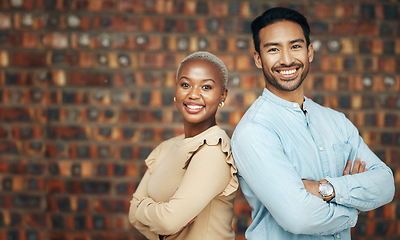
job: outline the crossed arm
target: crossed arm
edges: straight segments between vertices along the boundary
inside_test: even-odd
[[[251,190],[251,194],[266,208],[280,226],[287,231],[295,234],[328,235],[355,226],[357,219],[358,210],[367,211],[378,207],[391,201],[394,190],[393,177],[389,168],[377,158],[359,137],[358,133],[352,134],[353,138],[348,141],[354,148],[348,159],[354,159],[354,163],[348,160],[342,176],[327,179],[334,186],[336,198],[330,205],[318,198],[322,198],[318,190],[319,186],[317,181],[302,180],[296,168],[286,155],[278,135],[272,130],[249,124],[245,131],[237,131],[232,142],[232,147],[235,160],[241,176]],[[366,163],[360,161],[357,157],[364,159]],[[292,201],[294,195],[297,201]]]
[[[364,172],[368,170],[366,167],[366,162],[362,161],[358,158],[356,158],[354,162],[354,165],[352,169],[352,160],[348,160],[346,164],[345,168],[343,172],[343,176],[348,175],[353,175],[355,174]],[[321,194],[319,192],[319,182],[317,181],[305,180],[307,179],[302,179],[305,188],[307,192],[311,193],[311,194],[320,198],[323,199]],[[335,196],[335,190],[332,195]]]
[[[207,145],[199,150],[193,157],[188,167],[178,188],[172,197],[166,202],[157,202],[147,195],[147,182],[151,174],[146,172],[137,190],[133,195],[129,213],[129,220],[137,229],[150,239],[158,239],[158,235],[171,235],[180,231],[188,224],[192,223],[194,218],[209,204],[211,200],[225,189],[231,179],[230,172],[230,166],[225,162],[226,156],[221,150],[220,145],[210,146]]]

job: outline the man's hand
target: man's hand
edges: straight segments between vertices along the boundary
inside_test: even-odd
[[[353,175],[359,173],[361,173],[369,170],[366,167],[366,162],[362,161],[358,158],[356,158],[354,162],[353,170],[352,168],[351,170],[352,164],[352,160],[348,160],[344,170],[343,172],[343,176],[348,175]]]
[[[348,175],[352,175],[364,172],[369,170],[366,167],[366,162],[362,161],[358,158],[356,158],[354,162],[354,165],[352,169],[352,160],[348,160],[345,167],[343,174],[343,176]],[[305,188],[307,192],[311,193],[311,194],[320,198],[323,199],[321,194],[319,192],[319,182],[317,181],[312,181],[304,179],[302,181]]]
[[[351,175],[364,172],[369,170],[366,167],[366,162],[362,161],[358,158],[356,158],[354,162],[354,165],[352,171],[351,169],[352,163],[352,161],[350,160],[348,160],[345,168],[343,173],[344,177],[346,175]],[[358,210],[358,214],[362,213],[360,212],[362,211]],[[350,174],[350,169],[351,171],[351,173]]]
[[[315,196],[319,197],[319,198],[323,199],[321,194],[319,192],[319,182],[317,181],[312,181],[304,179],[302,181],[304,186],[305,186],[306,191],[310,193]]]

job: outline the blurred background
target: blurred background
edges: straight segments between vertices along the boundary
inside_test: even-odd
[[[183,58],[194,51],[206,50],[220,57],[230,70],[229,94],[225,107],[219,110],[218,122],[230,135],[243,114],[261,92],[264,85],[262,74],[254,65],[250,24],[253,19],[270,7],[285,6],[299,11],[307,17],[311,26],[315,55],[309,75],[305,82],[308,96],[317,102],[345,113],[358,128],[365,141],[395,172],[397,191],[400,183],[400,0],[326,0],[320,1],[302,0],[264,1],[256,0],[4,0],[0,0],[0,240],[111,240],[139,240],[144,239],[129,223],[127,217],[130,199],[145,170],[144,160],[153,148],[164,140],[182,133],[181,119],[173,105],[176,68]],[[361,214],[357,225],[353,230],[353,240],[379,239],[400,239],[400,214],[399,199],[397,195],[392,203],[373,211]],[[240,193],[235,204],[234,228],[237,233],[237,240],[244,239],[244,232],[251,220],[249,205]]]

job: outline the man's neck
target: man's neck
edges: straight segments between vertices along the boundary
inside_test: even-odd
[[[280,98],[281,98],[287,101],[298,103],[301,109],[303,109],[304,95],[304,91],[302,87],[302,86],[293,91],[287,91],[281,90],[271,86],[267,85],[266,88],[272,93]]]

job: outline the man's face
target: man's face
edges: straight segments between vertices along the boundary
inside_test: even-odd
[[[254,51],[254,59],[258,68],[262,69],[266,80],[266,87],[271,91],[280,97],[280,93],[286,95],[290,92],[299,91],[303,94],[303,88],[300,86],[308,74],[310,63],[313,59],[313,47],[311,43],[307,49],[306,42],[302,28],[299,24],[289,21],[284,21],[280,22],[274,23],[260,30],[259,34],[260,42],[260,54]]]

